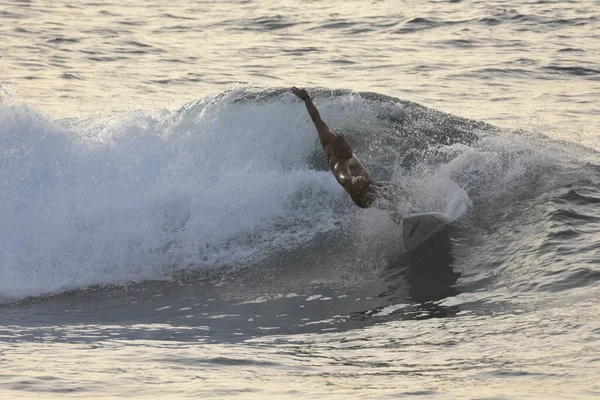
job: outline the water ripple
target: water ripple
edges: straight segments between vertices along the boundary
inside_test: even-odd
[[[576,66],[564,66],[552,65],[550,66],[543,67],[543,69],[549,71],[563,75],[583,76],[587,77],[591,77],[595,79],[600,79],[600,69],[593,69],[584,67]]]

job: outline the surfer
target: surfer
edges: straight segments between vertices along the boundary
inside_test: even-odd
[[[350,196],[353,202],[361,208],[367,208],[373,206],[386,209],[394,214],[397,212],[395,203],[399,193],[396,185],[388,182],[377,182],[373,181],[364,166],[354,154],[350,145],[343,136],[334,134],[322,119],[309,94],[306,89],[300,89],[294,86],[290,91],[304,102],[307,110],[317,130],[325,157],[330,169],[337,180]],[[396,220],[398,216],[392,215],[392,219]]]

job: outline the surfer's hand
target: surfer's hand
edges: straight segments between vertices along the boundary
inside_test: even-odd
[[[291,88],[291,92],[298,97],[304,101],[305,100],[310,97],[306,89],[300,89],[294,86]]]

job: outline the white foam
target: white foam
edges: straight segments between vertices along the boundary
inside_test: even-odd
[[[272,113],[267,106],[249,102],[234,104],[228,97],[207,99],[179,112],[138,112],[127,115],[77,123],[50,120],[25,105],[0,104],[0,144],[3,151],[0,174],[0,219],[0,260],[3,278],[0,282],[0,297],[13,298],[48,293],[100,283],[114,283],[161,277],[178,268],[222,265],[259,259],[278,249],[301,245],[319,233],[335,229],[336,216],[329,205],[344,195],[330,173],[309,169],[305,160],[316,147],[316,134],[303,119],[303,109],[289,101]]]

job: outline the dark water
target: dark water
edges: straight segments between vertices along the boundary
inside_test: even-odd
[[[282,398],[598,398],[600,249],[598,126],[597,2],[433,2],[418,4],[280,1],[171,4],[10,2],[0,3],[5,52],[0,60],[3,93],[0,104],[0,358],[5,362],[0,393],[7,398],[119,397]],[[308,84],[327,125],[346,136],[375,178],[394,181],[405,190],[397,206],[400,213],[442,212],[455,222],[416,253],[405,252],[401,230],[384,211],[356,209],[325,167],[313,127],[301,103],[285,90],[290,84]]]

